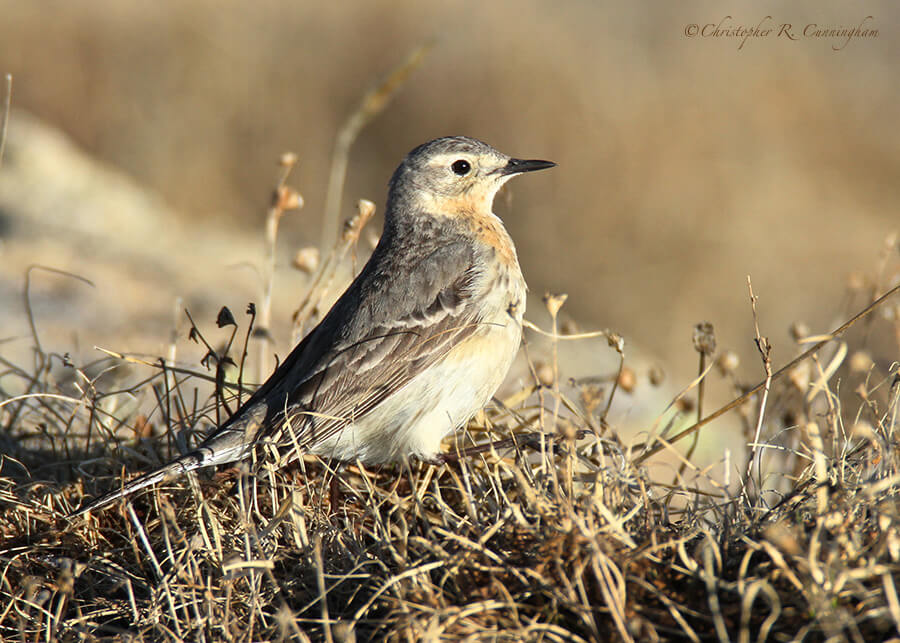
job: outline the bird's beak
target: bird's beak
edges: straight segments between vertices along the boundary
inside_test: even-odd
[[[557,165],[553,161],[538,160],[523,160],[514,158],[509,160],[506,166],[500,168],[499,173],[506,175],[510,175],[546,169],[554,167]]]

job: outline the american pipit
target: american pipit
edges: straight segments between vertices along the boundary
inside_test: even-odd
[[[430,461],[438,454],[442,437],[461,426],[487,403],[502,381],[520,344],[526,287],[511,238],[492,209],[494,195],[505,182],[516,174],[553,167],[552,161],[512,159],[476,139],[445,136],[412,149],[394,173],[390,183],[383,234],[368,263],[319,324],[296,347],[270,378],[225,422],[192,451],[85,505],[78,514],[97,508],[148,486],[198,468],[242,460],[261,444],[276,448],[288,461],[306,452],[340,460],[380,464],[413,456]]]

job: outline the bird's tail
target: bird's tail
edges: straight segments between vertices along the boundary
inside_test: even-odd
[[[213,435],[196,449],[125,484],[120,488],[103,495],[70,514],[70,518],[76,517],[93,510],[97,510],[111,503],[157,483],[174,479],[188,472],[204,467],[227,463],[242,459],[250,449],[247,441],[242,439],[241,430],[226,430]]]

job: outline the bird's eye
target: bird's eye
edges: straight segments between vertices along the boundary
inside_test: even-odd
[[[459,176],[463,176],[469,173],[471,166],[469,162],[463,159],[460,159],[453,162],[451,166],[452,171]]]

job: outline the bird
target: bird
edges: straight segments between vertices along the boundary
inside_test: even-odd
[[[307,453],[329,459],[379,465],[413,458],[438,463],[442,438],[461,427],[487,404],[502,382],[520,346],[527,288],[513,241],[492,206],[497,191],[513,176],[556,166],[552,161],[514,159],[473,137],[453,136],[432,139],[409,152],[390,178],[382,235],[366,264],[329,311],[239,409],[192,450],[84,505],[73,516],[99,509],[140,490],[197,469],[244,460],[259,447],[286,463]]]

